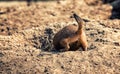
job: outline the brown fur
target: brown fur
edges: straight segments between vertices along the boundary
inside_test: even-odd
[[[55,48],[56,49],[62,51],[74,50],[78,50],[82,45],[83,50],[86,51],[87,49],[87,42],[86,37],[83,26],[84,25],[84,21],[78,16],[75,14],[73,14],[74,17],[78,24],[78,27],[74,25],[70,25],[65,27],[56,34],[53,39],[53,44]]]

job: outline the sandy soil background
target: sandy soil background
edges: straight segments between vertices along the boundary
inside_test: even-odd
[[[25,2],[0,2],[0,12],[4,12],[4,14],[0,14],[0,74],[119,74],[120,72],[120,20],[118,19],[112,19],[114,20],[109,19],[111,15],[112,8],[113,7],[108,4],[103,4],[101,0],[97,0],[99,1],[97,2],[94,0],[66,0],[58,2],[56,1],[51,1],[32,3],[31,6],[27,6]],[[86,21],[85,30],[87,35],[87,39],[89,44],[88,51],[81,51],[81,48],[79,51],[75,51],[59,52],[54,49],[52,44],[52,40],[55,34],[62,28],[67,25],[77,24],[76,22],[71,16],[74,12],[76,13]]]

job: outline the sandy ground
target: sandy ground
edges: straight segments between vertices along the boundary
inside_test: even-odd
[[[28,7],[25,2],[12,2],[10,3],[0,2],[0,12],[5,12],[5,14],[0,14],[0,74],[119,74],[120,72],[120,20],[116,19],[112,20],[108,19],[110,17],[112,8],[111,6],[107,4],[105,5],[100,2],[100,3],[95,5],[91,5],[87,2],[83,0],[77,1],[79,0],[66,0],[59,3],[55,2],[57,1],[46,2],[42,2],[32,3],[32,5]],[[56,33],[57,32],[65,26],[68,25],[77,24],[76,21],[70,16],[75,12],[85,20],[86,20],[85,31],[87,35],[87,39],[89,44],[88,51],[82,51],[81,49],[77,51],[58,52],[53,48],[52,41],[53,38]]]

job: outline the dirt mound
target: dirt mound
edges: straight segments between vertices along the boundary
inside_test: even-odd
[[[78,73],[87,74],[101,74],[99,73],[106,74],[106,73],[119,74],[120,72],[120,20],[116,19],[112,20],[108,19],[110,17],[111,11],[111,6],[102,4],[93,6],[89,6],[84,0],[79,1],[75,0],[74,1],[68,0],[64,1],[60,1],[60,3],[55,2],[57,1],[49,2],[40,2],[30,5],[32,6],[27,7],[26,3],[17,3],[17,5],[1,7],[0,12],[5,12],[4,14],[0,14],[0,51],[0,74],[54,74],[80,74]],[[57,51],[53,48],[52,41],[53,38],[56,33],[57,32],[62,28],[67,25],[77,24],[76,22],[71,16],[73,12],[75,12],[85,20],[86,22],[85,28],[89,45],[88,51],[81,51],[81,47],[79,51],[73,51],[61,52]]]

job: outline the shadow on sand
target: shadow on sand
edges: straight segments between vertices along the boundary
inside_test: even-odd
[[[110,19],[120,19],[120,0],[103,0],[103,3],[106,3],[104,4],[108,3],[113,7],[112,11],[112,15],[111,15]]]

